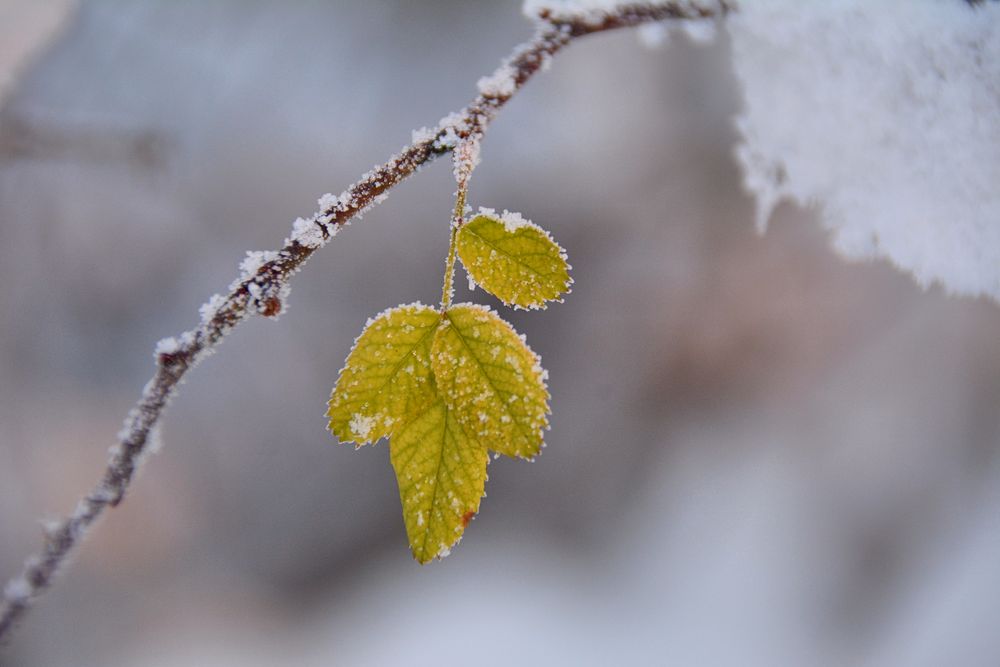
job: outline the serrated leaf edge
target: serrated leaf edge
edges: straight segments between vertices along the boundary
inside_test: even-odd
[[[458,231],[460,235],[468,223],[480,216],[490,218],[504,226],[511,233],[523,227],[528,227],[538,231],[557,248],[559,257],[565,263],[567,271],[567,280],[566,287],[557,298],[547,299],[539,303],[524,306],[505,300],[482,285],[474,278],[459,254],[458,258],[469,281],[496,298],[506,306],[515,310],[546,310],[550,303],[563,303],[566,296],[572,292],[572,286],[575,282],[571,274],[572,268],[565,250],[554,238],[550,232],[539,225],[528,219],[522,217],[517,226],[512,232],[509,226],[504,220],[504,216],[521,214],[504,209],[503,214],[497,214],[495,208],[479,207],[478,213],[461,226]]]
[[[427,309],[440,313],[436,307],[425,304],[419,300],[386,308],[374,315],[368,317],[360,332],[354,339],[351,347],[345,359],[344,365],[339,369],[337,375],[338,381],[348,367],[348,361],[356,349],[360,340],[369,328],[380,318],[389,314],[394,311],[416,308]],[[336,392],[336,382],[326,403],[327,409],[323,416],[328,422],[327,431],[341,444],[354,444],[356,451],[369,444],[373,446],[384,440],[388,440],[391,436],[394,429],[390,429],[389,433],[377,439],[363,442],[358,442],[354,440],[342,440],[329,426],[330,421],[329,411]],[[429,328],[429,336],[435,336],[438,327]],[[399,423],[402,427],[402,420],[392,420]],[[436,395],[438,390],[435,385],[434,391]],[[433,372],[431,368],[431,378],[433,382]],[[391,377],[395,375],[394,371]]]

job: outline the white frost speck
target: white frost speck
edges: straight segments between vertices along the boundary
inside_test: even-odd
[[[167,337],[158,341],[155,347],[154,354],[156,358],[166,354],[174,354],[181,349],[181,343],[176,337]]]
[[[439,126],[443,132],[442,136],[437,139],[434,143],[435,147],[440,148],[453,148],[457,145],[461,138],[461,134],[467,130],[465,116],[457,112],[453,112],[439,120]]]
[[[309,218],[307,219],[299,217],[294,221],[290,240],[298,242],[302,246],[315,249],[321,247],[325,241],[322,229],[317,223],[316,218]]]
[[[485,97],[498,98],[505,98],[510,96],[516,91],[516,71],[508,64],[504,64],[496,70],[493,74],[480,78],[477,83],[477,87],[481,95]]]
[[[215,316],[220,308],[225,302],[225,297],[216,293],[211,296],[208,301],[200,306],[199,311],[200,317],[203,324],[210,322]]]
[[[337,207],[341,201],[340,197],[336,196],[331,193],[325,193],[317,201],[320,212],[324,212]]]
[[[241,272],[241,279],[244,280],[254,276],[264,264],[277,258],[279,253],[272,251],[247,251],[246,256],[242,261],[239,267]]]
[[[464,187],[476,166],[480,163],[480,143],[477,137],[471,136],[460,143],[453,152],[454,176],[456,181],[460,187]]]
[[[543,230],[529,220],[523,217],[520,213],[504,210],[502,214],[497,214],[494,208],[480,207],[478,211],[479,215],[497,219],[502,222],[507,232],[512,233],[523,227],[530,226],[543,231]]]
[[[626,9],[631,4],[630,0],[525,0],[522,6],[522,10],[525,16],[533,19],[538,17],[542,11],[547,12],[550,18],[559,21],[571,21],[583,23],[589,25],[599,25],[610,13]],[[694,10],[700,3],[696,0],[671,4],[687,5],[684,9]]]
[[[432,128],[422,127],[411,132],[411,143],[415,144],[430,141],[435,137],[435,130]]]
[[[520,213],[505,210],[503,214],[500,216],[505,228],[508,233],[512,233],[520,228],[531,224],[530,220],[525,219]]]
[[[352,433],[361,440],[366,440],[375,424],[376,420],[374,417],[366,416],[356,412],[352,417],[349,423],[349,427]]]

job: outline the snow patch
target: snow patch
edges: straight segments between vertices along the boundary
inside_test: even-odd
[[[775,205],[785,199],[817,208],[823,225],[832,231],[834,246],[850,259],[886,258],[925,287],[936,282],[955,294],[1000,296],[1000,104],[1000,3],[969,4],[955,0],[924,0],[908,3],[903,16],[897,2],[862,0],[803,4],[795,0],[758,0],[744,3],[725,22],[731,37],[734,68],[744,92],[744,109],[735,122],[743,141],[737,150],[746,188],[757,196],[757,227],[764,229]]]

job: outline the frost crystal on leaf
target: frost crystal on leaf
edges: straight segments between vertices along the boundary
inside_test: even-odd
[[[793,0],[758,0],[744,3],[725,22],[731,37],[734,68],[744,91],[744,108],[736,123],[743,140],[737,154],[744,171],[744,183],[758,198],[758,225],[764,227],[774,205],[783,199],[816,206],[823,224],[832,231],[835,247],[850,259],[885,257],[925,286],[937,282],[952,292],[970,295],[987,294],[1000,301],[1000,111],[1000,2],[972,5],[954,0],[922,0],[901,5],[893,2],[862,0],[805,4]]]
[[[470,278],[485,290],[496,296],[507,305],[522,308],[543,308],[547,301],[557,300],[568,291],[572,282],[565,253],[546,231],[516,213],[505,211],[502,216],[496,216],[491,209],[481,209],[479,214],[460,228],[457,241],[458,255]]]
[[[521,228],[532,224],[530,220],[525,219],[520,213],[505,210],[500,218],[506,231],[512,234]]]
[[[370,433],[376,422],[374,417],[358,414],[354,414],[349,423],[349,427],[351,431],[355,436],[358,441],[366,441]]]
[[[475,304],[459,304],[448,310],[446,319],[435,334],[431,355],[432,369],[441,395],[449,407],[454,410],[456,419],[469,433],[486,447],[512,457],[531,458],[539,453],[547,424],[549,394],[542,377],[538,358],[517,334],[512,327],[488,308]],[[503,363],[498,362],[493,352],[499,346]]]
[[[329,430],[342,441],[363,444],[375,441],[392,433],[394,426],[408,420],[435,399],[430,367],[430,347],[434,332],[441,320],[440,314],[434,309],[420,304],[412,304],[388,310],[369,320],[349,356],[328,404]]]

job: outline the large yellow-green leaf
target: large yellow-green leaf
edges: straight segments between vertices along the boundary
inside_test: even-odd
[[[515,213],[506,212],[501,216],[490,214],[487,209],[463,225],[459,230],[457,252],[468,273],[476,283],[508,305],[530,308],[544,307],[545,302],[557,299],[568,290],[571,283],[565,252],[544,230]]]
[[[368,322],[349,355],[328,403],[329,428],[340,441],[362,444],[377,441],[424,409],[436,396],[431,376],[430,351],[434,332],[442,320],[438,310],[419,304],[412,304],[387,310]]]
[[[397,476],[405,524],[413,556],[423,564],[436,557],[445,557],[461,537],[467,524],[478,511],[484,489],[488,459],[487,449],[468,436],[462,425],[455,419],[454,412],[440,398],[413,419],[398,429],[390,438],[390,457]]]
[[[547,428],[548,401],[549,395],[544,382],[545,376],[538,358],[511,326],[487,308],[474,304],[460,304],[449,309],[434,338],[431,356],[432,367],[439,392],[454,413],[456,418],[480,444],[492,450],[512,457],[531,458],[538,454],[543,442],[543,430]]]

